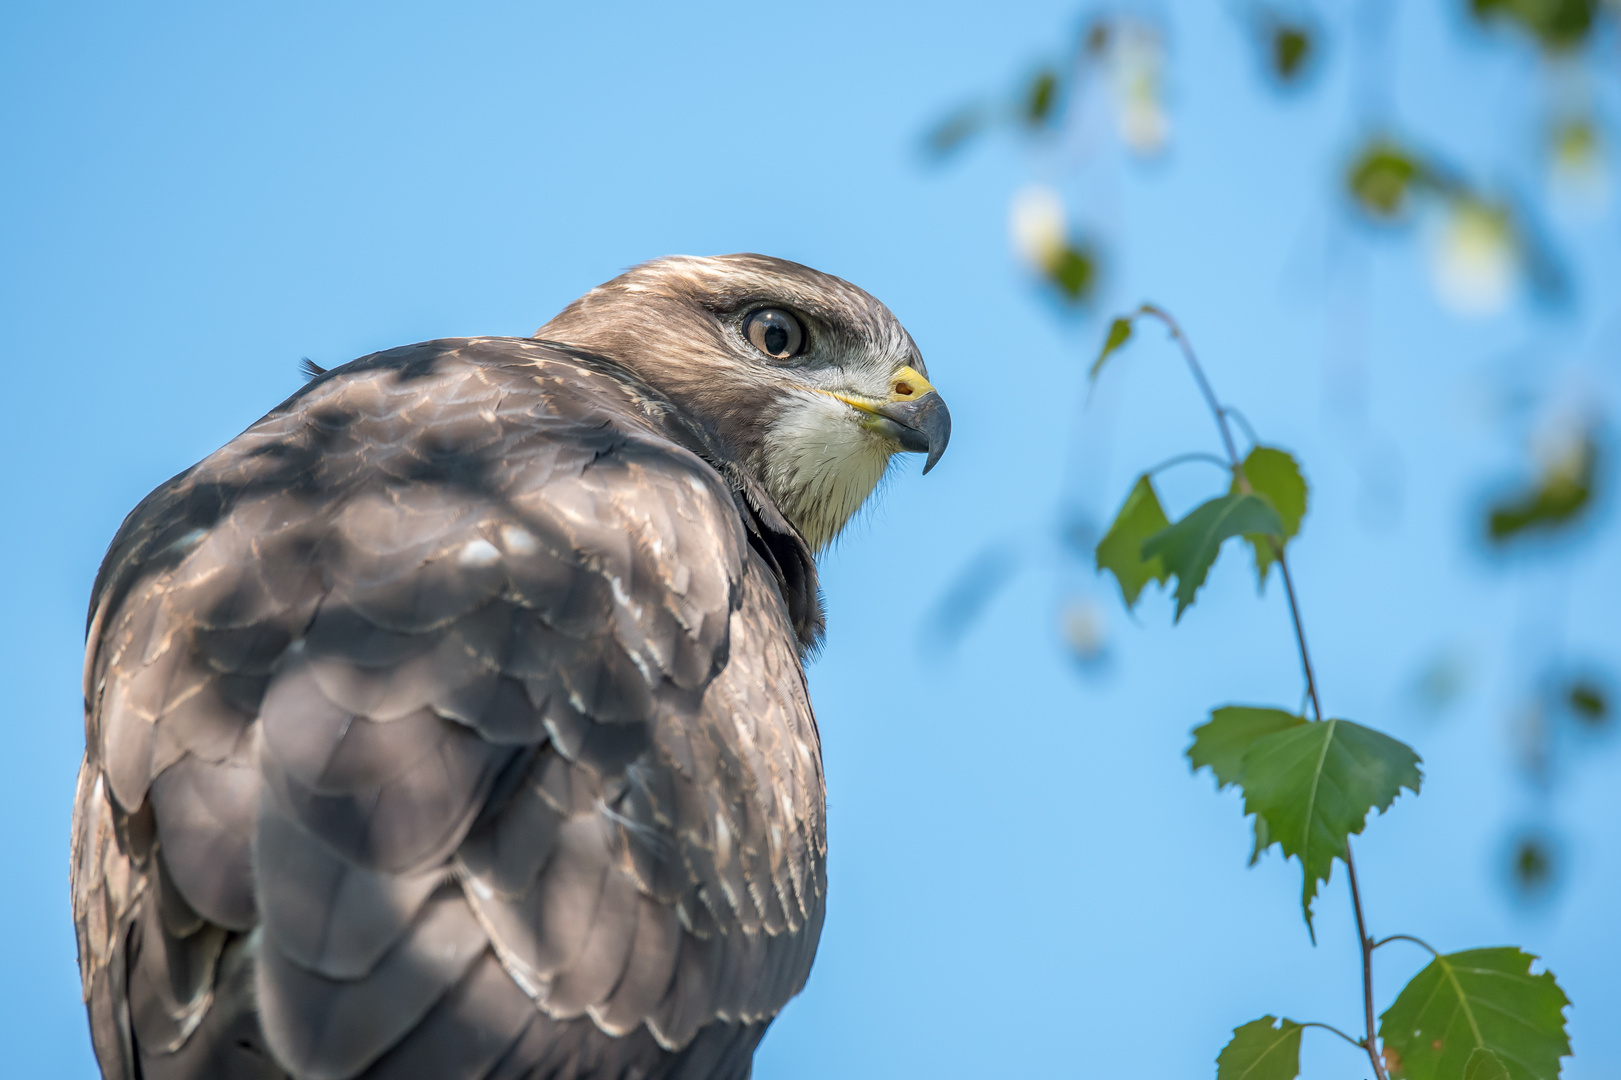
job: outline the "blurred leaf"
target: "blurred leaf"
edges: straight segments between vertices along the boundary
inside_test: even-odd
[[[1599,727],[1606,723],[1610,716],[1610,707],[1605,689],[1592,680],[1580,679],[1571,683],[1566,690],[1566,702],[1572,714],[1579,720],[1591,727]]]
[[[1308,69],[1316,49],[1316,38],[1313,28],[1304,22],[1275,13],[1267,13],[1257,21],[1271,74],[1286,86],[1295,83]]]
[[[1023,96],[1021,111],[1025,123],[1032,128],[1044,126],[1053,118],[1060,88],[1060,81],[1057,72],[1050,68],[1044,68],[1033,76]]]
[[[1259,738],[1306,723],[1306,718],[1281,709],[1250,706],[1225,706],[1213,710],[1210,721],[1192,730],[1194,741],[1186,752],[1194,771],[1207,767],[1212,771],[1219,790],[1241,781],[1244,756]]]
[[[1048,279],[1055,285],[1067,302],[1074,303],[1084,302],[1090,299],[1096,287],[1098,274],[1098,261],[1095,251],[1091,246],[1071,241],[1056,251],[1047,267]]]
[[[1546,892],[1554,882],[1557,864],[1557,859],[1553,843],[1540,831],[1532,831],[1521,836],[1515,840],[1511,850],[1509,867],[1514,887],[1524,898]]]
[[[1265,499],[1253,494],[1229,494],[1208,501],[1197,507],[1181,520],[1150,537],[1142,546],[1143,559],[1159,558],[1166,572],[1178,576],[1176,620],[1193,602],[1224,542],[1233,536],[1259,534],[1281,538],[1283,526],[1278,513]]]
[[[1253,491],[1267,500],[1277,512],[1282,527],[1281,536],[1284,545],[1297,534],[1308,506],[1308,487],[1293,457],[1285,451],[1271,447],[1257,446],[1251,450],[1242,465],[1243,473]],[[1245,539],[1251,546],[1254,556],[1259,587],[1264,588],[1271,566],[1275,561],[1272,544],[1267,536],[1262,534],[1246,534]],[[1241,489],[1236,475],[1229,490],[1236,495]]]
[[[1347,174],[1348,189],[1356,203],[1364,212],[1377,219],[1394,220],[1406,211],[1414,187],[1428,181],[1429,171],[1418,158],[1389,138],[1376,138],[1368,143],[1352,161]]]
[[[926,627],[948,649],[955,646],[981,616],[991,602],[1017,573],[1019,562],[1016,552],[1002,545],[993,545],[981,550],[958,575],[938,602]]]
[[[1480,1047],[1472,1052],[1464,1067],[1462,1080],[1511,1080],[1511,1075],[1502,1060],[1490,1050]]]
[[[1446,1080],[1463,1075],[1475,1050],[1484,1047],[1500,1057],[1512,1080],[1557,1080],[1560,1058],[1571,1053],[1562,1010],[1570,1003],[1550,972],[1532,976],[1529,969],[1535,957],[1511,946],[1471,950],[1438,956],[1409,982],[1381,1018],[1379,1038],[1394,1055],[1393,1080]]]
[[[1218,1073],[1217,1080],[1292,1080],[1299,1075],[1299,1053],[1302,1027],[1297,1023],[1268,1015],[1234,1029],[1233,1037],[1217,1057]]]
[[[1410,747],[1380,732],[1346,720],[1332,719],[1296,724],[1257,739],[1244,754],[1238,783],[1244,791],[1245,811],[1266,819],[1269,839],[1301,862],[1304,874],[1302,906],[1309,930],[1312,924],[1312,904],[1320,883],[1328,880],[1334,858],[1345,858],[1349,835],[1361,833],[1370,810],[1386,811],[1404,787],[1417,795],[1421,784],[1420,760]]]
[[[1095,381],[1108,358],[1131,339],[1133,328],[1132,317],[1116,317],[1111,324],[1104,345],[1089,371],[1089,378]]]
[[[1470,678],[1470,664],[1466,654],[1454,647],[1441,650],[1429,659],[1418,672],[1411,685],[1411,694],[1415,704],[1432,715],[1438,715],[1454,702],[1466,689]]]
[[[1168,527],[1169,523],[1147,473],[1138,478],[1112,524],[1096,548],[1096,564],[1099,572],[1108,571],[1114,574],[1128,609],[1134,607],[1144,586],[1151,580],[1164,584],[1169,575],[1159,557],[1143,558],[1143,546],[1146,539]]]
[[[949,115],[933,128],[925,137],[925,150],[928,156],[938,161],[947,158],[989,126],[990,118],[988,111],[980,104],[974,102]]]
[[[1544,48],[1554,51],[1569,50],[1581,45],[1591,33],[1601,0],[1470,0],[1471,13],[1480,22],[1503,20],[1534,37]]]
[[[1490,507],[1487,524],[1488,537],[1492,542],[1501,544],[1529,531],[1554,531],[1571,523],[1590,502],[1598,458],[1597,445],[1591,435],[1586,435],[1568,454],[1548,468],[1533,487],[1503,499]]]
[[[1100,57],[1108,51],[1113,35],[1111,25],[1107,18],[1098,18],[1089,24],[1083,36],[1081,46],[1083,54],[1095,58]]]
[[[1312,50],[1312,39],[1306,28],[1286,25],[1275,28],[1273,36],[1274,71],[1286,82],[1291,81],[1301,73]]]

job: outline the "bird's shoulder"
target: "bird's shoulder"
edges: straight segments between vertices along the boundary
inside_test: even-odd
[[[323,374],[220,451],[160,488],[125,521],[97,584],[87,663],[87,770],[78,813],[85,871],[74,887],[81,934],[120,942],[130,919],[166,942],[139,955],[154,965],[183,937],[203,958],[188,966],[202,995],[237,935],[257,929],[257,1004],[271,1047],[300,1070],[350,1074],[451,1015],[452,987],[476,984],[514,1026],[535,1010],[615,1036],[651,1031],[656,1048],[680,1048],[707,1024],[763,1022],[803,983],[822,918],[825,837],[819,752],[780,568],[793,546],[761,544],[762,521],[634,383],[584,357],[517,339],[465,339],[396,349]],[[128,1004],[141,1046],[174,1045],[202,997],[159,992]],[[107,819],[155,838],[108,871],[95,859]],[[123,872],[149,884],[113,890]],[[96,905],[115,895],[124,898],[106,918]]]

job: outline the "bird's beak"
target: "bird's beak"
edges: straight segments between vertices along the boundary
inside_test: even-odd
[[[945,450],[950,438],[951,424],[949,411],[935,388],[916,369],[906,366],[898,370],[890,379],[890,392],[886,400],[876,401],[841,395],[835,396],[869,415],[868,426],[888,436],[906,451],[928,454],[922,473],[931,471]]]

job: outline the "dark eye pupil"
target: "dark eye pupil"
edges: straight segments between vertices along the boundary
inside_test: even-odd
[[[785,359],[799,353],[804,341],[804,333],[798,321],[789,313],[775,309],[761,309],[750,316],[743,329],[749,341],[759,350],[776,359]]]

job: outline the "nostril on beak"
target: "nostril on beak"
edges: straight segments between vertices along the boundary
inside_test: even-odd
[[[909,383],[905,381],[901,381],[894,384],[893,391],[895,395],[903,397],[911,397],[915,392],[914,387]]]

